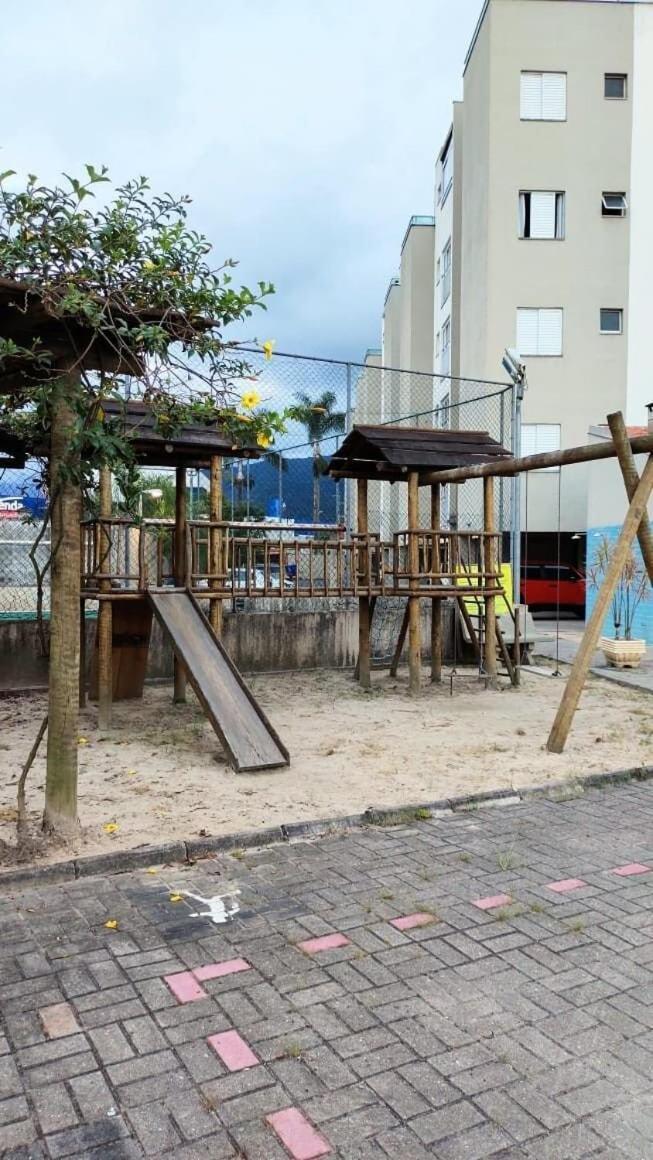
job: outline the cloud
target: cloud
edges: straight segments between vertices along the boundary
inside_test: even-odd
[[[0,50],[0,97],[4,111],[0,164],[52,180],[63,170],[78,171],[84,162],[107,163],[116,181],[145,172],[155,187],[193,195],[192,222],[213,240],[217,259],[238,257],[238,275],[246,284],[269,278],[278,288],[266,314],[257,315],[242,334],[276,338],[277,348],[354,359],[379,342],[381,309],[387,282],[397,268],[401,240],[410,214],[431,212],[434,159],[450,121],[452,99],[460,94],[462,61],[478,12],[479,0],[308,0],[196,0],[184,6],[165,0],[70,0],[54,5],[51,0],[9,1],[3,7],[3,35]]]

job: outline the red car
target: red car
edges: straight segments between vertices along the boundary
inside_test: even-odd
[[[548,610],[555,610],[559,604],[560,610],[572,612],[581,618],[585,618],[585,606],[586,584],[585,576],[576,568],[567,564],[535,563],[530,562],[521,569],[520,600],[528,605],[531,611]]]

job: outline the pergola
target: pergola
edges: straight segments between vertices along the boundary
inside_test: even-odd
[[[175,516],[173,537],[174,583],[179,587],[185,586],[187,566],[187,534],[186,473],[188,469],[207,469],[210,473],[209,500],[210,509],[209,554],[210,569],[219,575],[222,569],[222,530],[212,525],[222,520],[222,457],[236,455],[246,458],[259,458],[257,447],[235,442],[232,436],[214,424],[184,424],[168,433],[158,429],[155,411],[146,402],[135,400],[107,399],[101,404],[104,421],[119,429],[128,443],[138,466],[175,468]],[[124,522],[128,533],[133,521],[113,519],[111,474],[107,466],[100,469],[99,494],[99,519],[92,523],[98,534],[97,559],[93,574],[99,581],[99,592],[83,590],[81,594],[83,620],[85,598],[99,599],[97,647],[97,692],[100,727],[110,725],[114,682],[112,667],[114,639],[113,604],[125,597],[125,591],[113,588],[107,563],[111,550],[113,529]],[[185,700],[186,678],[183,666],[174,658],[174,699],[179,702]],[[213,599],[210,604],[210,623],[219,636],[222,629],[222,601]],[[135,634],[148,640],[150,632],[148,628]],[[142,675],[136,672],[135,686],[142,685]],[[80,682],[83,678],[83,663],[80,667]],[[144,540],[141,535],[140,546],[143,551]],[[151,620],[149,608],[147,626]],[[141,598],[140,606],[147,607]]]
[[[364,578],[369,569],[368,481],[383,480],[407,485],[407,528],[405,532],[408,558],[408,598],[405,620],[397,647],[399,653],[408,630],[410,689],[412,696],[419,693],[421,678],[420,596],[426,596],[432,600],[431,640],[431,679],[436,682],[441,680],[442,648],[442,599],[461,596],[457,590],[462,564],[461,541],[467,534],[441,531],[441,484],[431,481],[432,474],[457,468],[467,469],[500,463],[511,454],[486,432],[368,425],[355,427],[331,459],[328,471],[333,477],[357,479],[357,535],[361,542],[360,565]],[[498,541],[494,520],[494,482],[490,475],[484,483],[484,529],[474,535],[482,540],[482,552],[475,581],[474,596],[484,602],[485,668],[490,685],[497,682],[497,642],[496,597],[501,594]],[[369,594],[359,597],[359,679],[363,687],[370,688],[371,657],[370,636],[372,606]],[[430,526],[427,532],[419,527],[419,487],[430,485]],[[446,544],[448,565],[442,569],[442,543]],[[457,600],[462,614],[466,614],[464,599]]]

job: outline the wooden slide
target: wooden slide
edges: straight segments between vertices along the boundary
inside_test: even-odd
[[[289,754],[216,635],[190,592],[181,589],[165,590],[149,590],[148,596],[155,614],[170,642],[179,661],[184,665],[189,680],[228,756],[232,767],[238,772],[265,770],[289,764]]]

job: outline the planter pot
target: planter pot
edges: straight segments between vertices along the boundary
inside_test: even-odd
[[[599,643],[608,664],[619,669],[628,668],[638,668],[646,652],[646,641],[641,639],[633,640],[620,640],[609,638],[602,638]]]

